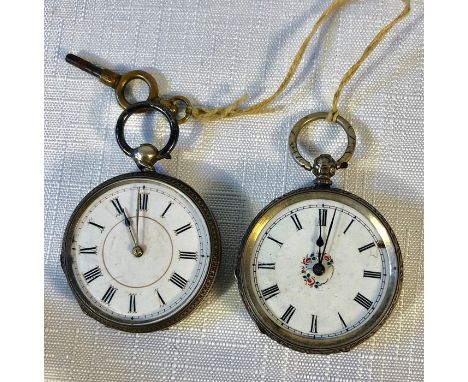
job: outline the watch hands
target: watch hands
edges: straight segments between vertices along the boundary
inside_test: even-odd
[[[137,242],[136,241],[133,233],[131,227],[131,223],[128,217],[125,209],[123,209],[124,221],[124,222],[127,227],[129,231],[133,242],[135,246],[137,246]]]
[[[125,209],[123,209],[124,218],[124,222],[128,229],[130,233],[134,246],[132,250],[132,254],[136,257],[141,257],[143,254],[143,250],[138,244],[132,231],[131,223],[129,218],[128,217]]]
[[[321,263],[321,259],[323,256],[324,251],[321,250],[322,246],[324,246],[324,242],[322,237],[322,233],[321,229],[322,225],[322,215],[319,211],[319,237],[316,242],[316,243],[318,247],[318,262],[314,265],[312,269],[315,274],[319,276],[323,274],[325,272],[325,268],[324,267]]]
[[[140,189],[138,186],[137,206],[136,207],[136,245],[138,245],[139,241],[139,213],[141,200]]]
[[[335,209],[328,231],[325,243],[324,248],[322,252],[322,255],[320,259],[320,263],[324,262],[323,261],[323,256],[324,256],[327,245],[334,222],[334,220],[336,213],[336,209]]]

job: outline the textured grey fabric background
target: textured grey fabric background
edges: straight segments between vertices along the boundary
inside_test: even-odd
[[[249,222],[270,200],[298,187],[311,184],[312,176],[294,163],[287,149],[288,132],[297,119],[313,111],[328,110],[340,79],[375,34],[402,9],[401,1],[354,1],[328,23],[307,52],[306,60],[290,90],[277,104],[287,106],[276,114],[258,117],[243,117],[210,124],[188,123],[182,126],[180,138],[172,160],[162,163],[163,171],[188,183],[200,193],[215,214],[221,229],[224,255],[216,284],[205,304],[188,319],[166,331],[146,334],[130,334],[108,329],[83,314],[74,299],[59,265],[60,246],[65,225],[74,207],[89,190],[110,177],[135,170],[133,162],[122,154],[115,143],[113,128],[120,111],[112,90],[64,62],[65,53],[72,52],[119,71],[143,69],[157,76],[162,94],[183,94],[204,105],[224,106],[248,91],[254,101],[272,93],[281,80],[301,42],[329,1],[240,0],[146,1],[45,0],[45,376],[47,381],[169,381],[259,381],[421,381],[423,377],[423,238],[422,234],[423,172],[423,1],[413,1],[412,13],[373,54],[343,94],[341,113],[353,123],[358,136],[357,152],[348,169],[339,173],[334,184],[366,199],[384,214],[398,235],[404,258],[405,280],[398,306],[382,329],[368,341],[348,353],[325,356],[299,354],[279,345],[258,332],[240,300],[233,273],[240,242]],[[324,123],[300,139],[313,155],[324,149],[337,156],[345,145],[344,133]],[[139,118],[134,118],[128,133],[132,144],[153,138],[152,133],[141,131]],[[156,142],[161,143],[165,132],[155,134]]]

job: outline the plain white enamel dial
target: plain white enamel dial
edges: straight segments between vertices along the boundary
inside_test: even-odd
[[[119,183],[97,196],[78,217],[74,229],[70,255],[73,260],[72,269],[76,284],[88,301],[96,309],[114,317],[123,322],[135,323],[142,322],[157,322],[174,315],[188,304],[202,287],[210,266],[210,239],[208,227],[200,211],[190,198],[175,187],[155,179],[142,178],[129,182]],[[140,257],[133,252],[136,247],[140,247],[143,253]]]
[[[257,237],[251,259],[250,270],[251,290],[267,317],[288,331],[303,337],[315,339],[328,339],[346,335],[372,319],[388,289],[389,265],[387,249],[374,223],[350,206],[336,201],[326,199],[302,200],[289,206],[280,211],[267,222]],[[322,264],[323,268],[313,268],[318,263]],[[324,259],[319,261],[319,249]],[[323,243],[318,240],[321,235]]]

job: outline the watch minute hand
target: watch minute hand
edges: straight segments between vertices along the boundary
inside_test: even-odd
[[[334,221],[336,213],[336,209],[335,209],[330,225],[330,226],[328,230],[327,236],[324,247],[322,254],[322,256],[320,260],[320,263],[324,262],[323,261],[323,257],[325,253],[326,248],[330,235],[331,230],[333,226]]]

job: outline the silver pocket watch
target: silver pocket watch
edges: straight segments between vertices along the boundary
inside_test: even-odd
[[[297,164],[316,175],[314,186],[292,191],[273,201],[258,214],[248,229],[242,244],[236,272],[240,294],[249,313],[261,331],[280,343],[298,351],[309,353],[329,353],[349,350],[366,339],[378,330],[390,313],[398,297],[403,275],[400,249],[394,233],[384,217],[365,200],[353,194],[331,186],[331,178],[337,169],[346,168],[354,151],[356,139],[354,129],[343,117],[339,116],[336,121],[347,133],[348,143],[345,154],[336,161],[328,154],[318,156],[312,164],[303,158],[297,147],[297,137],[302,129],[315,121],[327,118],[328,112],[312,113],[299,120],[290,132],[289,141],[290,151]]]
[[[61,256],[62,267],[74,296],[85,313],[109,327],[130,332],[147,332],[166,328],[180,321],[195,309],[207,294],[215,279],[221,252],[219,232],[215,219],[203,200],[190,186],[175,178],[157,173],[154,168],[155,163],[162,159],[168,159],[178,140],[179,130],[177,121],[170,109],[155,100],[132,104],[121,113],[116,126],[116,139],[123,152],[135,161],[140,171],[121,175],[108,180],[98,186],[86,195],[73,212],[65,231]],[[160,150],[148,143],[132,149],[127,143],[124,136],[124,127],[132,113],[155,111],[161,113],[169,123],[170,137],[165,147]]]

